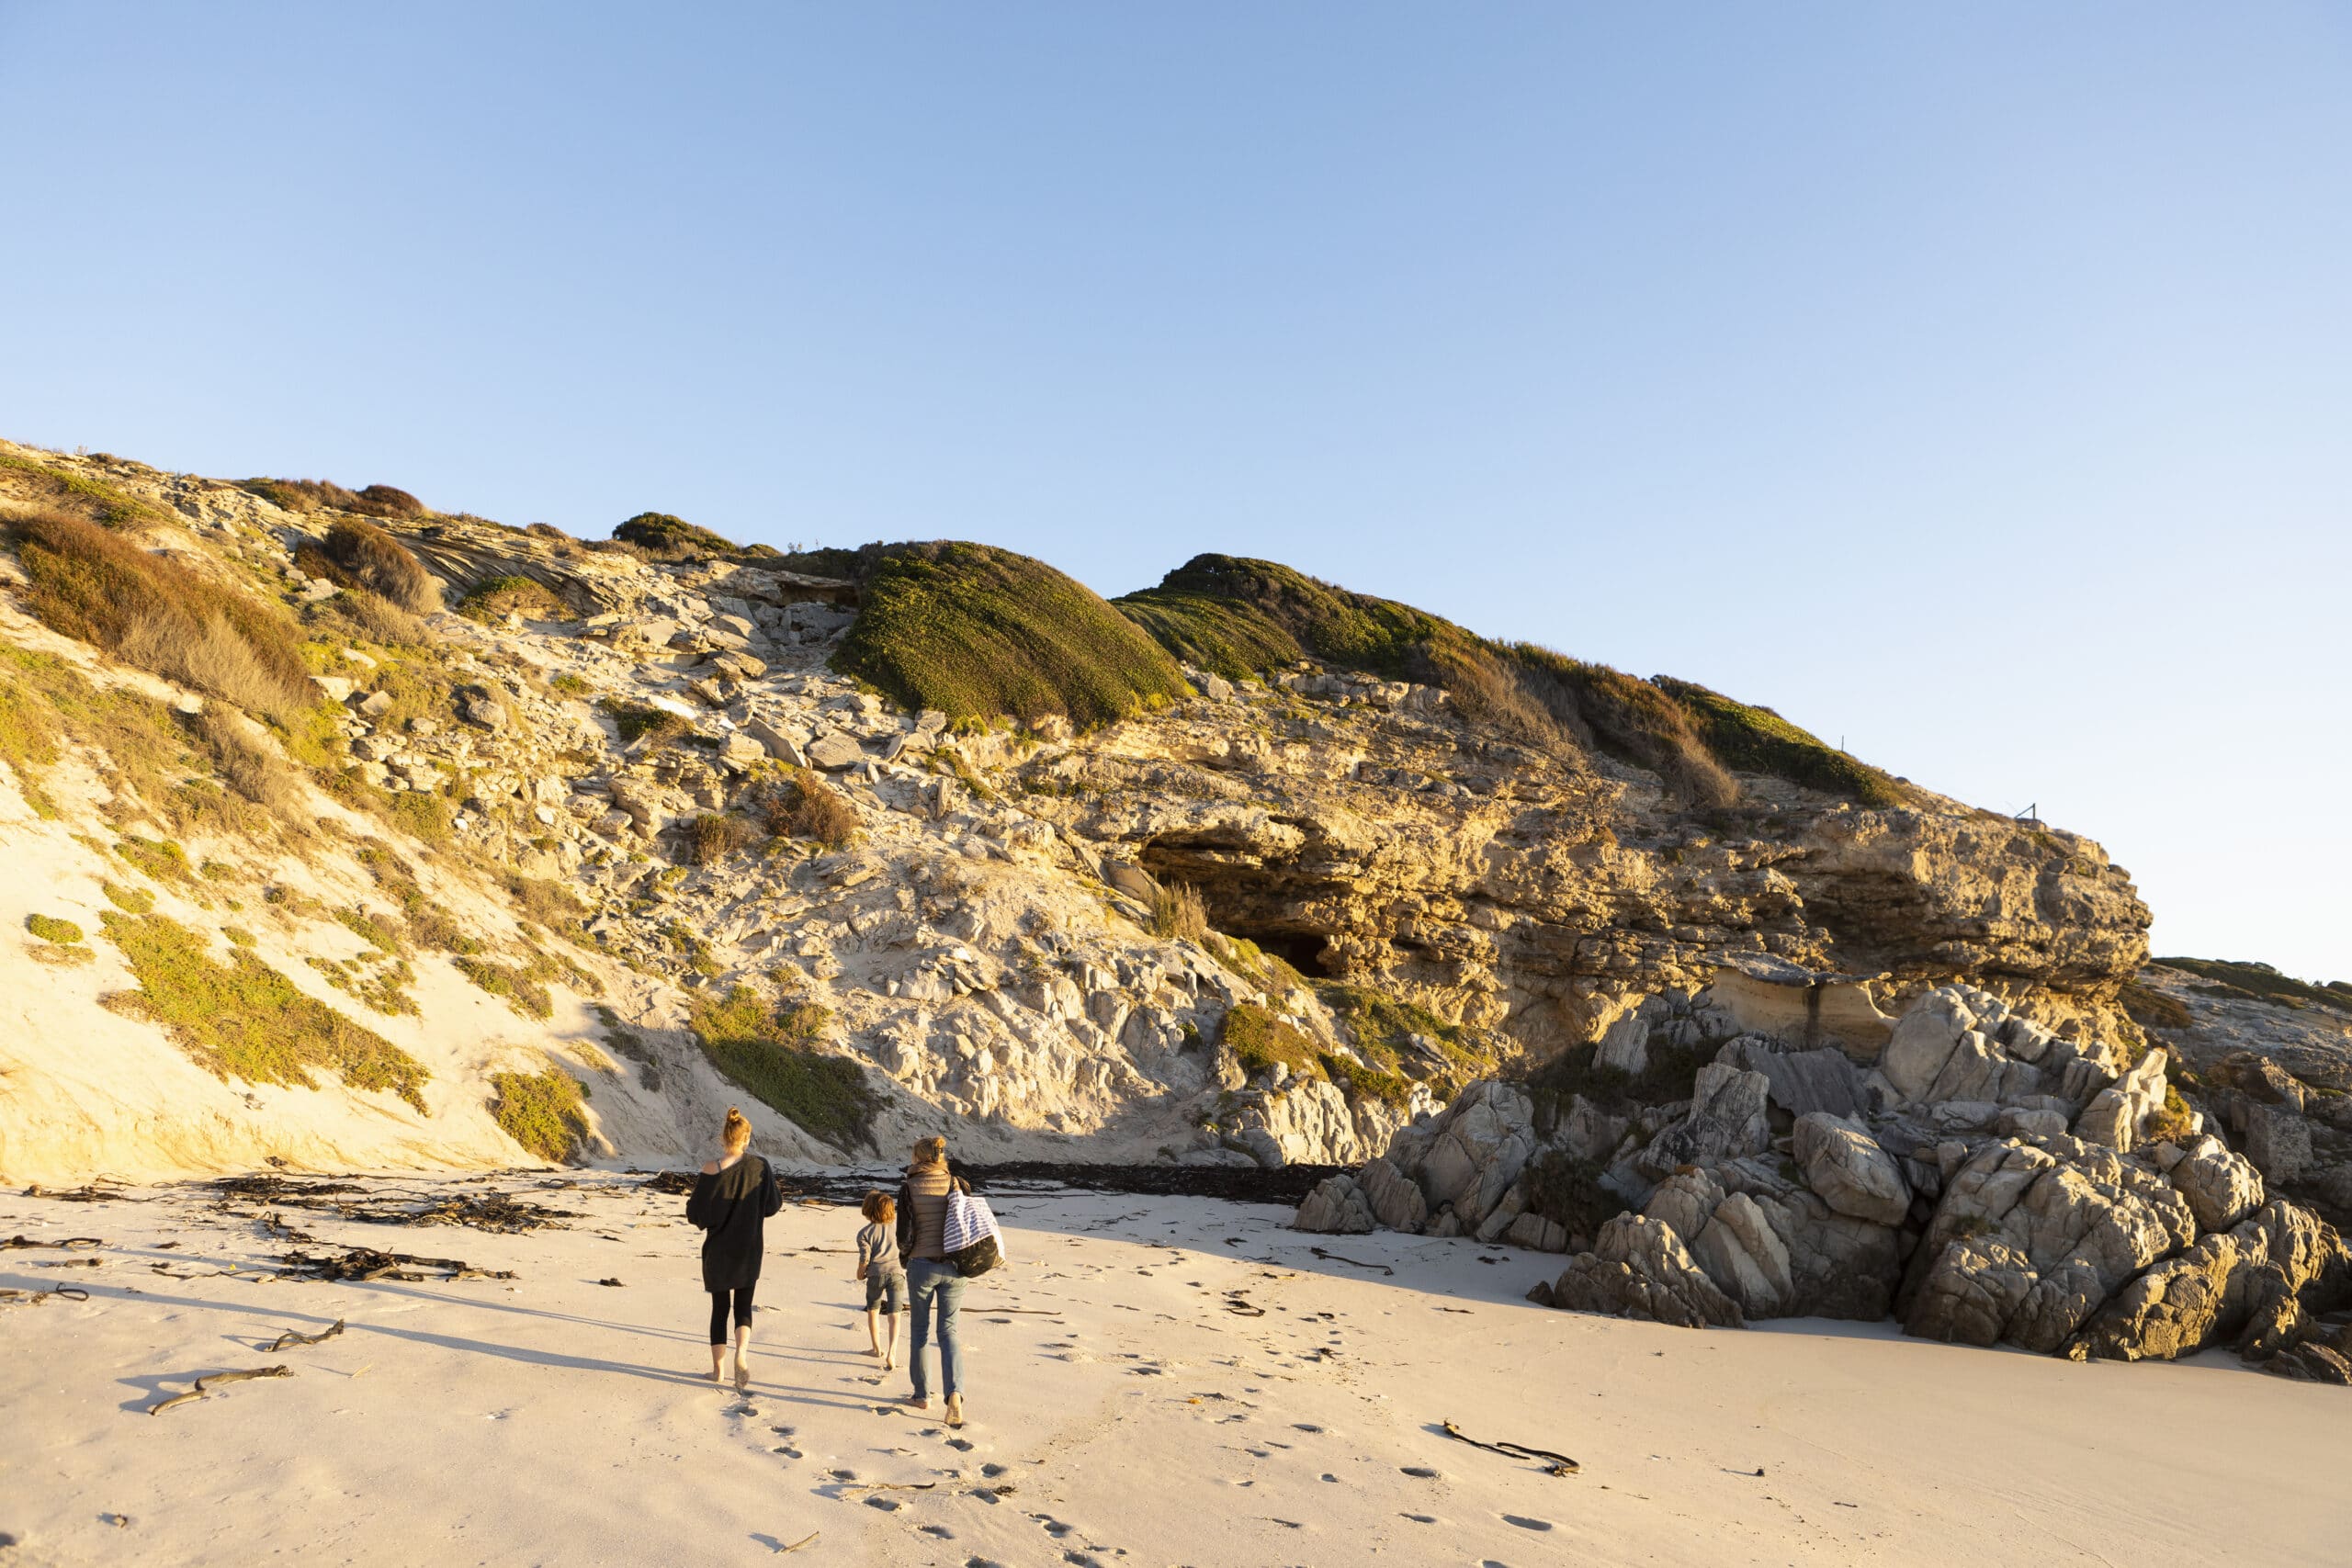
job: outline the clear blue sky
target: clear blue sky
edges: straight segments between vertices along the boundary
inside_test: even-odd
[[[2267,959],[2307,976],[2352,978],[2352,12],[2322,4],[1518,6],[131,6],[0,2],[0,139],[10,188],[0,259],[0,433],[200,471],[395,482],[438,506],[595,535],[645,507],[775,544],[966,536],[1038,554],[1109,594],[1146,584],[1198,550],[1245,552],[1643,673],[1675,672],[1763,703],[1910,778],[1996,809],[2025,807],[2103,840],[2156,907],[2158,950]]]

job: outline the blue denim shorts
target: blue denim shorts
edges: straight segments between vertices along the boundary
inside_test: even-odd
[[[893,1269],[886,1273],[870,1269],[865,1282],[867,1311],[878,1311],[884,1314],[894,1314],[905,1310],[908,1301],[907,1278],[902,1269]]]

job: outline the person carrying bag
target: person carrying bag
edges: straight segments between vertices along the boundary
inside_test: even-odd
[[[935,1318],[947,1425],[956,1428],[964,1425],[963,1369],[957,1320],[967,1280],[1002,1262],[1001,1233],[984,1201],[972,1196],[968,1185],[948,1169],[944,1139],[933,1136],[917,1143],[898,1197],[897,1233],[900,1255],[905,1258],[910,1318],[909,1371],[912,1386],[908,1404],[918,1412],[930,1409],[928,1349]]]

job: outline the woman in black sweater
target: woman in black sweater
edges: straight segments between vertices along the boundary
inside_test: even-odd
[[[729,1315],[731,1305],[736,1338],[735,1385],[739,1392],[749,1389],[748,1347],[753,1313],[753,1297],[763,1258],[764,1219],[779,1211],[783,1198],[775,1174],[764,1159],[747,1154],[752,1128],[737,1108],[730,1107],[721,1132],[722,1158],[704,1164],[686,1208],[686,1219],[706,1233],[702,1249],[703,1283],[711,1296],[710,1337],[713,1365],[710,1380],[718,1383],[724,1371]]]

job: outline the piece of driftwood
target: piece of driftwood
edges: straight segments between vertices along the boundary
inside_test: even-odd
[[[129,1201],[125,1194],[107,1190],[94,1182],[78,1189],[63,1190],[46,1189],[38,1184],[29,1185],[21,1195],[29,1198],[40,1198],[62,1201],[87,1202]]]
[[[1385,1275],[1393,1276],[1396,1270],[1388,1265],[1363,1261],[1332,1253],[1318,1246],[1308,1248],[1312,1255],[1320,1259],[1338,1262],[1370,1271],[1377,1271]]]
[[[290,1330],[286,1332],[266,1348],[264,1353],[273,1354],[292,1347],[316,1345],[342,1335],[346,1327],[345,1320],[338,1319],[331,1327],[313,1335],[304,1335]]]
[[[80,1250],[99,1247],[107,1244],[99,1237],[71,1237],[51,1241],[31,1239],[20,1235],[0,1241],[0,1250],[40,1249]]]
[[[1472,1438],[1462,1432],[1451,1420],[1442,1422],[1442,1431],[1448,1438],[1484,1450],[1544,1464],[1548,1474],[1564,1477],[1577,1473],[1580,1468],[1577,1461],[1557,1453],[1505,1441],[1489,1443]]]
[[[189,1391],[166,1398],[149,1407],[147,1413],[153,1416],[206,1397],[217,1387],[229,1383],[259,1379],[285,1378],[292,1375],[290,1369],[282,1363],[261,1368],[232,1371],[210,1375],[198,1380]]]
[[[69,1300],[83,1302],[89,1300],[89,1292],[84,1288],[72,1286],[60,1286],[43,1291],[26,1291],[10,1288],[0,1288],[0,1305],[38,1305],[53,1297],[62,1297]]]

